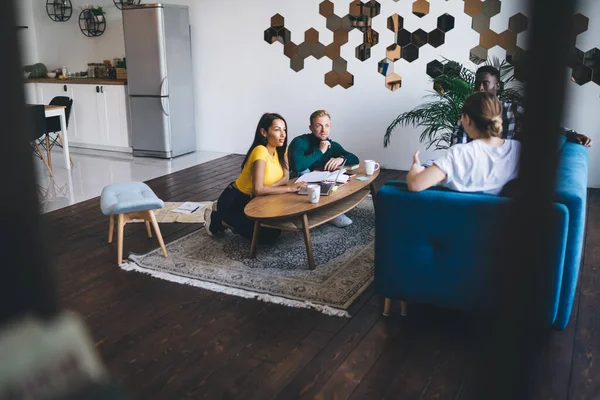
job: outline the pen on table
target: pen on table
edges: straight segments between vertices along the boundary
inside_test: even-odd
[[[201,207],[199,206],[198,206],[190,212],[190,214],[195,212],[196,211]]]

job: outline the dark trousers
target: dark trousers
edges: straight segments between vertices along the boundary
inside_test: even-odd
[[[245,206],[249,203],[252,198],[248,195],[243,193],[230,184],[222,193],[218,199],[217,204],[217,212],[213,212],[212,218],[216,218],[220,222],[222,221],[232,228],[234,233],[242,236],[252,241],[255,222],[246,217],[244,210]],[[259,243],[264,243],[271,244],[280,236],[281,232],[280,230],[268,228],[261,228],[259,234]]]

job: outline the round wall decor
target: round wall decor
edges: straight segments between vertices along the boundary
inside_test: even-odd
[[[106,26],[106,20],[104,15],[97,15],[90,9],[84,9],[79,16],[79,26],[81,31],[85,36],[90,37],[94,37],[101,36],[105,32]]]
[[[72,5],[71,0],[46,0],[46,9],[47,13],[51,20],[58,22],[62,22],[67,21],[71,18],[72,14]]]

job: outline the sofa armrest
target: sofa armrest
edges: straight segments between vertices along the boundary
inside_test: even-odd
[[[485,194],[461,193],[441,188],[435,188],[416,193],[408,192],[405,182],[390,181],[378,191],[376,198],[375,275],[376,290],[384,296],[425,303],[456,309],[475,309],[489,304],[505,294],[492,290],[497,288],[494,279],[497,255],[504,251],[510,251],[511,239],[499,236],[504,230],[504,225],[511,211],[511,199]],[[558,231],[551,246],[553,264],[549,266],[552,291],[548,296],[548,318],[552,324],[555,318],[562,278],[568,213],[563,205],[554,205],[552,218],[557,218]]]
[[[588,169],[588,149],[583,145],[567,142],[561,148],[558,168],[556,189],[554,198],[557,203],[564,204],[569,210],[569,223],[560,308],[556,324],[564,328],[568,324],[576,290],[585,236],[586,203],[587,199]]]

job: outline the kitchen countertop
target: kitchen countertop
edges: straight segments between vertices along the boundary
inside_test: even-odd
[[[36,78],[34,79],[25,79],[23,83],[52,83],[65,85],[66,84],[79,84],[102,85],[127,85],[127,80],[112,79],[100,78],[83,78],[67,79],[63,80],[54,78]]]

